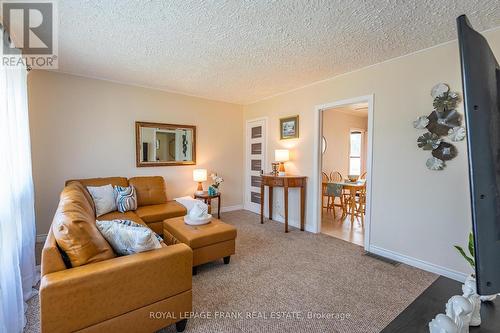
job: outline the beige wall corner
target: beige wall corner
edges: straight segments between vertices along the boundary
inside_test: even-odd
[[[237,207],[242,205],[243,190],[241,172],[243,168],[243,108],[238,105],[110,82],[51,72],[35,70],[29,73],[28,82],[30,126],[36,202],[37,234],[46,234],[57,206],[58,197],[66,179],[105,176],[161,175],[166,179],[169,200],[184,195],[191,195],[197,186],[192,179],[192,169],[203,168],[219,173],[225,180],[221,188],[223,195],[222,207]],[[135,163],[135,121],[187,124],[197,126],[197,166],[185,166],[137,168]]]

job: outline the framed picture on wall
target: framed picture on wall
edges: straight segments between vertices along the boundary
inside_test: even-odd
[[[299,116],[298,115],[279,119],[280,120],[280,138],[281,140],[286,139],[294,139],[299,137]]]

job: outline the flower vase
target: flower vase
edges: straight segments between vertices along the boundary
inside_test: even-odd
[[[217,195],[218,191],[218,189],[217,188],[213,186],[209,186],[208,190],[208,194],[211,196],[213,196]]]

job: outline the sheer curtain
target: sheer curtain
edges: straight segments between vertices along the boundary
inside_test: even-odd
[[[0,64],[0,332],[22,332],[25,322],[25,301],[36,293],[31,287],[38,281],[38,276],[35,271],[35,259],[34,255],[35,237],[34,194],[32,175],[27,94],[27,72],[24,66],[12,67],[7,67]],[[3,43],[8,43],[9,39],[7,34],[0,25]]]

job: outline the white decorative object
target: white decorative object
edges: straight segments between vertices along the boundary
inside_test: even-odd
[[[441,160],[435,157],[431,157],[427,159],[426,165],[428,169],[433,170],[442,170],[444,167],[444,161]]]
[[[444,83],[437,83],[431,90],[431,96],[434,98],[441,96],[446,93],[449,92],[450,89],[448,85]]]
[[[207,214],[206,216],[200,219],[191,219],[189,216],[189,215],[184,216],[184,221],[186,224],[195,226],[200,225],[208,224],[211,220],[212,219],[212,215],[211,214]]]
[[[469,275],[466,279],[464,284],[462,285],[463,297],[466,297],[471,303],[473,307],[472,314],[471,312],[470,326],[479,326],[481,323],[480,311],[481,303],[480,296],[476,292],[476,282],[473,277]]]
[[[456,126],[448,130],[448,137],[451,141],[456,142],[461,141],[465,138],[466,134],[465,128],[464,128],[460,126]]]
[[[497,298],[498,294],[494,294],[492,295],[488,295],[480,296],[480,299],[482,302],[493,301]]]
[[[413,125],[415,129],[424,129],[428,125],[429,121],[428,117],[426,116],[419,116],[413,123]]]
[[[188,214],[197,202],[199,202],[201,201],[190,196],[183,196],[185,197],[174,198],[175,201],[182,205],[186,208]]]
[[[117,210],[116,199],[116,193],[112,185],[105,185],[97,187],[88,186],[87,188],[94,202],[96,210],[96,216],[98,217],[107,213]]]
[[[438,314],[429,324],[429,332],[432,333],[459,333],[458,328],[454,321],[449,317],[443,314]]]
[[[190,210],[188,214],[184,218],[185,223],[191,225],[201,225],[209,223],[212,217],[212,215],[208,214],[208,206],[204,203],[200,201],[197,201]]]
[[[446,315],[450,317],[454,321],[458,328],[458,333],[469,333],[470,316],[473,310],[473,307],[470,301],[466,297],[456,295],[451,298],[446,305]]]

